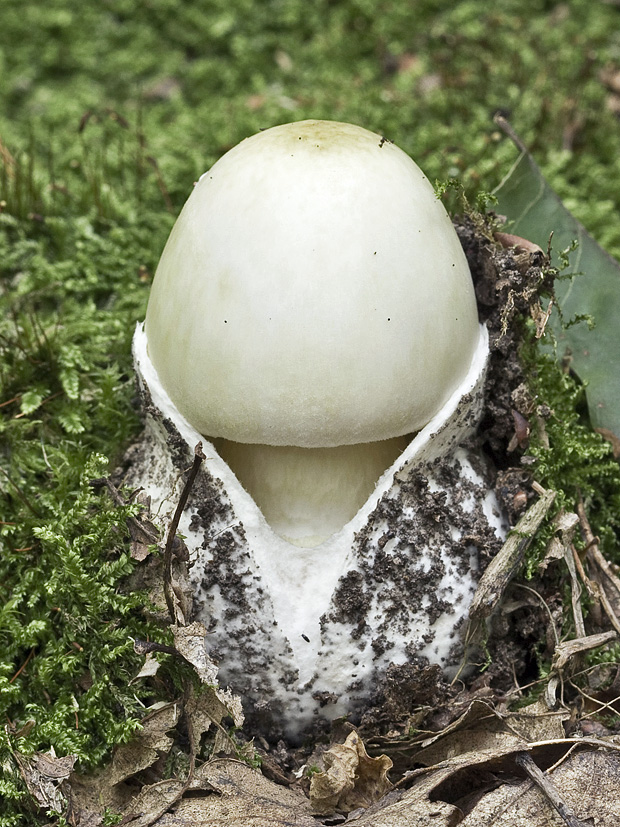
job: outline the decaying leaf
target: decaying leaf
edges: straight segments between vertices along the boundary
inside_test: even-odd
[[[308,800],[301,791],[277,785],[263,777],[260,772],[239,761],[228,759],[216,759],[205,764],[196,770],[190,788],[191,796],[180,800],[173,813],[165,813],[157,822],[157,827],[290,827],[317,827],[317,822],[311,815]],[[155,812],[157,801],[142,799],[140,803],[141,816],[130,822],[131,827],[145,827],[150,823],[147,817],[147,807],[152,807],[151,812]]]
[[[119,809],[130,799],[135,790],[123,788],[123,783],[154,764],[159,758],[170,750],[173,740],[169,733],[177,724],[182,712],[182,705],[178,703],[156,704],[151,713],[142,720],[143,727],[129,743],[120,746],[115,750],[111,763],[102,770],[88,776],[72,775],[70,781],[75,801],[75,807],[83,820],[88,818],[96,824],[106,806]]]
[[[206,684],[217,685],[217,667],[207,655],[205,641],[207,631],[202,623],[197,621],[185,626],[174,625],[172,629],[176,649],[194,668],[201,681]]]
[[[46,810],[50,809],[62,812],[67,801],[62,787],[63,783],[71,774],[76,757],[72,755],[57,758],[53,751],[49,753],[36,753],[30,756],[17,753],[14,755],[25,783],[30,793],[39,806]]]
[[[177,724],[182,711],[181,705],[177,703],[160,704],[142,720],[142,728],[137,737],[130,742],[117,748],[115,752],[111,763],[106,769],[108,784],[114,785],[129,778],[156,762],[159,756],[169,750],[173,742],[172,737],[168,734]]]
[[[176,648],[180,655],[193,666],[201,681],[208,688],[199,697],[193,694],[185,710],[198,722],[198,716],[217,724],[227,717],[231,717],[236,727],[242,727],[244,720],[241,699],[230,691],[219,688],[217,678],[218,667],[207,655],[205,643],[206,630],[202,623],[197,621],[187,626],[174,626],[172,629]],[[201,731],[206,731],[207,726]]]
[[[154,676],[157,672],[159,670],[160,664],[154,656],[154,655],[151,651],[146,654],[145,660],[139,672],[130,682],[130,685],[140,679]]]
[[[323,756],[325,771],[312,776],[310,790],[310,800],[313,811],[320,814],[339,812],[350,812],[361,807],[366,808],[386,794],[393,787],[386,775],[392,766],[392,761],[385,755],[374,758],[369,757],[358,733],[354,731],[349,734],[344,743],[331,747]]]
[[[420,744],[421,749],[413,755],[415,763],[430,766],[439,764],[446,758],[465,754],[492,755],[508,750],[526,750],[528,743],[540,741],[552,741],[565,738],[562,722],[570,716],[565,710],[550,711],[542,700],[514,712],[505,712],[484,701],[475,700],[460,718],[440,733],[427,739]]]
[[[620,736],[563,738],[563,721],[569,713],[549,711],[542,700],[516,712],[499,711],[490,704],[475,700],[459,720],[431,739],[413,758],[414,765],[434,761],[433,765],[406,773],[401,789],[394,789],[386,777],[392,761],[385,756],[370,759],[356,731],[324,754],[325,772],[313,776],[310,802],[299,788],[278,785],[237,759],[216,758],[199,766],[185,779],[165,779],[143,786],[135,795],[135,787],[120,783],[115,788],[133,789],[133,796],[111,798],[105,786],[97,788],[97,806],[87,807],[80,785],[75,788],[80,823],[93,827],[100,825],[104,805],[112,803],[130,827],[307,827],[321,823],[312,813],[351,812],[347,822],[358,827],[545,827],[560,823],[543,790],[527,779],[519,763],[519,756],[530,756],[541,770],[552,767],[547,774],[561,801],[581,819],[595,819],[588,823],[602,827],[616,825],[610,814],[620,812]],[[162,745],[163,728],[177,719],[170,709],[162,709],[160,715],[153,715],[148,743]],[[199,695],[187,707],[194,713],[202,707]],[[116,766],[116,778],[121,778],[130,767],[128,762],[124,768]],[[145,764],[135,759],[133,771]],[[223,711],[216,703],[215,717]],[[203,716],[199,728],[208,723]]]
[[[561,818],[541,789],[528,779],[518,784],[503,784],[493,791],[488,793],[460,823],[460,827],[548,827],[565,824],[596,825],[600,827],[614,827],[618,822],[620,811],[620,754],[603,751],[574,752],[558,767],[549,772],[548,776],[565,807],[565,812],[571,814],[576,820],[566,821]]]
[[[213,746],[213,755],[223,751],[230,753],[235,751],[227,732],[221,728],[222,722],[229,717],[236,727],[242,727],[244,719],[240,699],[228,690],[225,691],[213,686],[203,686],[199,692],[191,689],[184,708],[188,724],[191,730],[194,743],[198,746],[202,734],[206,732],[213,726],[217,727],[216,740]]]
[[[533,703],[519,710],[511,711],[503,716],[507,728],[526,742],[560,741],[564,739],[565,733],[563,723],[569,719],[571,715],[564,709],[550,710],[542,698]]]

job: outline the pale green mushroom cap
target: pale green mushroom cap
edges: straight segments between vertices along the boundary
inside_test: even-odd
[[[146,318],[148,350],[163,387],[184,417],[202,434],[235,442],[315,448],[373,442],[416,432],[431,420],[466,375],[479,339],[477,309],[469,268],[451,221],[424,174],[405,153],[379,136],[357,126],[329,121],[305,121],[274,127],[242,141],[201,177],[174,226],[156,272]]]

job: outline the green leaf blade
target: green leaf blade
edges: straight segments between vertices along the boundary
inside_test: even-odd
[[[497,211],[508,218],[512,232],[537,243],[546,250],[552,232],[553,249],[559,251],[568,248],[575,239],[579,244],[565,273],[572,277],[557,282],[557,297],[565,324],[554,314],[551,320],[552,328],[562,351],[570,348],[572,369],[587,386],[586,391],[589,413],[593,427],[608,430],[620,438],[620,266],[594,239],[568,210],[546,180],[530,154],[524,151],[495,192],[498,201]],[[584,315],[592,317],[595,326],[592,331],[585,321],[566,327],[565,323],[572,318]],[[553,263],[558,267],[560,263],[556,253]]]

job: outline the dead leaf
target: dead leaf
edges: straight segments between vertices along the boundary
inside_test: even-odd
[[[184,781],[174,778],[165,780],[143,787],[135,797],[131,799],[129,806],[122,813],[122,820],[124,825],[131,825],[131,827],[149,827],[154,824],[158,824],[160,816],[177,801],[184,787]]]
[[[518,711],[508,713],[503,717],[508,728],[523,740],[531,743],[535,742],[561,740],[565,737],[563,722],[570,719],[570,713],[564,709],[557,711],[550,710],[542,698]]]
[[[229,717],[236,727],[241,727],[244,720],[240,699],[228,691],[224,691],[212,686],[203,686],[200,691],[190,690],[189,697],[185,704],[185,713],[192,732],[194,743],[198,745],[203,734],[213,726],[218,728],[213,749],[213,754],[224,752],[230,754],[235,754],[236,750],[235,746],[226,730],[222,728],[222,722]]]
[[[159,669],[160,664],[154,656],[152,652],[150,652],[146,655],[144,663],[138,674],[130,681],[130,685],[142,678],[151,677],[155,675]]]
[[[290,827],[317,827],[317,821],[312,817],[308,800],[301,791],[277,785],[263,777],[259,771],[252,769],[244,763],[230,759],[216,759],[197,768],[190,788],[191,796],[180,801],[174,812],[160,817],[156,827]],[[146,822],[133,821],[130,827],[145,827]],[[203,796],[197,795],[201,790],[207,793]]]
[[[494,239],[503,247],[507,249],[514,249],[518,252],[537,253],[544,255],[544,252],[540,246],[533,242],[516,235],[500,232],[495,232],[493,235]]]
[[[452,767],[427,772],[418,777],[414,786],[406,791],[395,790],[373,805],[365,812],[356,818],[346,820],[355,827],[455,827],[461,823],[463,815],[459,808],[444,801],[430,798],[434,790],[445,778],[449,778],[454,771]]]
[[[502,716],[498,714],[492,705],[476,699],[459,718],[441,732],[423,741],[419,752],[415,753],[415,763],[430,767],[460,755],[477,753],[488,757],[499,752],[522,749],[526,746],[526,741],[517,733],[511,731]]]
[[[47,753],[38,753],[28,756],[18,753],[14,754],[22,776],[30,794],[41,808],[55,810],[62,813],[66,805],[65,791],[61,788],[64,781],[70,777],[76,757],[72,755],[57,758],[53,752]]]
[[[325,771],[312,776],[310,790],[310,800],[313,811],[320,814],[327,814],[335,812],[350,812],[360,807],[366,808],[386,794],[393,787],[386,775],[392,766],[392,761],[385,754],[374,759],[368,756],[362,740],[356,731],[350,733],[343,744],[334,745],[323,756]]]
[[[161,539],[159,530],[151,520],[150,507],[150,497],[142,490],[135,492],[135,497],[125,498],[108,477],[104,477],[91,481],[91,486],[95,488],[105,487],[113,501],[118,505],[126,505],[133,500],[141,507],[137,516],[127,518],[127,525],[131,541],[130,553],[132,558],[142,562],[148,556],[153,548],[157,546]]]
[[[349,820],[357,827],[451,827],[457,824],[461,827],[551,827],[563,823],[539,789],[523,776],[515,761],[516,753],[510,749],[499,749],[492,753],[471,753],[455,757],[427,770],[417,770],[409,774],[412,785],[397,801],[381,808],[382,802],[372,807],[358,819]],[[563,739],[550,746],[533,747],[531,754],[545,759],[545,765],[550,763],[549,755],[555,755],[561,759],[556,768],[548,774],[561,796],[579,819],[592,819],[587,823],[601,827],[615,827],[620,806],[620,750],[611,739]],[[580,749],[591,744],[611,747],[605,750],[571,753],[576,747]]]
[[[547,774],[567,807],[582,824],[591,824],[600,827],[613,827],[618,824],[620,809],[620,754],[601,751],[575,752],[558,767]],[[460,827],[547,827],[564,823],[540,789],[527,779],[518,785],[504,784],[486,795],[460,823]]]
[[[175,646],[178,652],[193,666],[201,681],[206,684],[217,685],[217,678],[218,668],[207,655],[205,641],[207,633],[206,629],[202,623],[196,621],[186,626],[173,625],[172,629]]]
[[[602,427],[595,428],[596,432],[600,434],[605,440],[611,443],[613,455],[615,459],[620,459],[620,439],[610,429]],[[620,99],[619,101],[619,108],[620,106]]]
[[[203,624],[197,621],[187,626],[173,626],[172,630],[176,649],[181,656],[193,666],[202,683],[211,689],[190,701],[188,708],[198,726],[199,716],[219,725],[225,717],[231,717],[236,727],[242,727],[244,720],[241,699],[230,691],[219,688],[217,679],[218,667],[208,656],[205,644],[207,632]]]
[[[181,703],[156,704],[142,722],[142,728],[129,743],[117,747],[109,765],[103,769],[89,775],[72,774],[70,780],[75,809],[80,815],[80,824],[87,821],[98,825],[105,806],[117,811],[123,808],[135,793],[135,787],[126,787],[123,783],[154,764],[161,756],[169,751],[173,741],[168,732],[176,726],[182,713]]]

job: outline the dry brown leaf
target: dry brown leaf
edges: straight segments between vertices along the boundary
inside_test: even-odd
[[[206,629],[202,623],[197,621],[185,626],[174,625],[172,629],[175,648],[194,668],[203,684],[217,685],[217,678],[218,668],[208,656],[206,650],[205,640],[207,633]]]
[[[168,752],[174,740],[167,734],[177,723],[183,710],[180,703],[158,704],[142,721],[143,727],[129,743],[116,748],[110,764],[102,770],[87,776],[71,775],[70,782],[76,811],[80,814],[80,823],[87,821],[94,824],[99,824],[103,810],[107,806],[114,810],[121,810],[136,791],[132,788],[126,788],[122,783],[155,763],[161,755]]]
[[[184,787],[184,781],[177,779],[165,779],[154,784],[143,787],[137,795],[130,801],[129,805],[122,813],[122,822],[129,827],[149,827],[154,824],[160,824],[159,817],[176,803]]]
[[[41,808],[63,811],[66,801],[62,788],[62,784],[71,774],[76,757],[72,755],[58,758],[52,753],[36,753],[30,756],[15,753],[15,758],[17,762],[22,776],[29,792]]]
[[[106,781],[112,786],[133,776],[155,763],[161,754],[168,752],[174,740],[167,734],[178,722],[182,709],[181,705],[177,703],[170,703],[158,706],[142,720],[142,729],[132,741],[119,747],[115,750],[111,764],[105,769]]]
[[[620,754],[602,751],[575,752],[556,769],[546,774],[570,811],[582,822],[598,827],[616,827],[620,820]],[[486,795],[460,823],[460,827],[550,827],[564,823],[541,790],[527,779],[517,786],[505,784]]]
[[[432,745],[415,754],[415,762],[430,767],[440,764],[445,760],[464,755],[477,755],[488,760],[507,751],[521,750],[527,748],[527,743],[516,734],[509,731],[500,719],[492,719],[471,729],[456,730]]]
[[[480,699],[474,699],[459,717],[439,732],[419,742],[422,752],[416,754],[416,761],[430,766],[447,757],[451,757],[462,752],[468,752],[470,748],[464,749],[457,749],[449,746],[448,736],[456,743],[463,735],[473,730],[480,733],[482,740],[475,743],[478,748],[483,748],[487,732],[494,741],[493,733],[500,732],[504,733],[507,729],[491,703]],[[427,760],[421,757],[432,754],[428,748],[437,742],[441,744],[433,754],[438,757]],[[469,735],[465,735],[467,739],[471,740]]]
[[[199,745],[202,734],[206,732],[214,725],[219,728],[213,748],[213,755],[221,752],[234,753],[235,747],[226,731],[221,728],[222,722],[227,718],[231,718],[236,727],[240,727],[243,723],[243,714],[240,700],[228,691],[224,691],[212,686],[203,686],[200,692],[190,689],[189,696],[184,707],[188,723],[191,728],[194,744]]]
[[[152,652],[148,652],[142,667],[137,675],[130,681],[130,685],[142,678],[151,677],[155,675],[159,669],[160,665]]]
[[[516,766],[514,750],[508,748],[486,753],[474,752],[447,760],[440,766],[411,773],[412,787],[397,798],[393,793],[358,817],[346,821],[356,827],[454,827],[457,823],[461,827],[559,827],[564,823],[539,788],[529,780],[523,780],[523,774]],[[620,808],[620,751],[603,750],[572,753],[548,775],[561,798],[577,817],[593,827],[617,827]],[[555,752],[560,756],[581,743],[577,738],[555,743]],[[582,739],[583,743],[616,746],[611,739]],[[540,748],[532,753],[544,755],[544,748]]]
[[[562,823],[541,790],[524,777],[515,760],[520,751],[512,746],[484,752],[476,751],[446,760],[439,766],[409,773],[410,790],[392,790],[362,812],[349,817],[346,823],[359,827],[533,827],[558,827]],[[125,824],[137,827],[216,827],[316,827],[317,821],[311,814],[311,805],[300,790],[274,784],[242,762],[230,759],[216,759],[197,768],[189,787],[189,796],[176,801],[184,783],[176,780],[164,781],[144,788],[123,814]],[[573,738],[531,747],[531,755],[548,765],[550,761],[560,759],[548,776],[560,796],[578,817],[593,827],[616,827],[620,809],[620,739]],[[171,812],[165,813],[155,822],[154,818],[164,810],[170,801]],[[82,821],[91,827],[95,824],[82,812]]]
[[[505,715],[504,719],[508,728],[523,740],[528,742],[551,741],[562,740],[566,737],[563,722],[570,718],[570,713],[563,709],[556,711],[549,710],[544,700],[540,699],[534,703],[517,711],[511,712]]]
[[[595,428],[596,432],[600,434],[605,440],[611,443],[612,447],[613,455],[615,459],[620,459],[620,440],[617,435],[613,433],[610,429],[604,428]],[[620,97],[618,97],[618,108],[620,111]]]
[[[461,823],[463,815],[460,809],[452,804],[439,800],[431,800],[431,795],[436,787],[454,772],[454,767],[444,768],[428,772],[424,771],[416,780],[415,786],[406,791],[393,791],[362,814],[346,821],[355,827],[455,827]]]
[[[229,759],[216,759],[197,769],[191,786],[192,796],[181,800],[173,813],[162,816],[157,823],[157,827],[290,827],[317,827],[317,821],[312,817],[308,800],[301,791],[277,785],[263,777],[260,773],[241,762]],[[203,796],[196,795],[197,791],[210,789],[214,791]],[[139,823],[134,821],[130,827],[144,827]]]
[[[458,756],[467,755],[478,755],[487,759],[510,752],[527,749],[528,743],[540,741],[555,741],[564,739],[565,734],[562,722],[569,718],[569,713],[563,710],[557,712],[549,710],[543,700],[515,712],[500,712],[487,702],[474,700],[460,718],[436,735],[422,742],[420,750],[412,754],[412,759],[415,763],[431,767]]]
[[[325,771],[312,776],[310,790],[310,800],[313,811],[320,814],[339,812],[350,812],[361,807],[366,808],[379,799],[392,789],[392,785],[386,775],[392,766],[392,761],[385,755],[374,758],[369,757],[358,733],[354,731],[350,733],[343,744],[334,745],[323,756]]]

